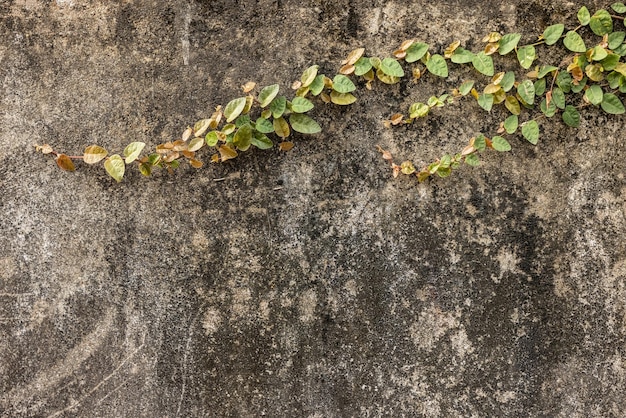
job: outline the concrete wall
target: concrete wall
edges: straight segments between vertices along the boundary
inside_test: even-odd
[[[563,22],[575,27],[578,1],[426,2],[332,0],[166,1],[6,0],[0,3],[0,195],[0,410],[3,417],[379,417],[520,416],[604,417],[626,415],[626,296],[624,119],[589,109],[577,131],[556,121],[543,127],[543,138],[536,148],[517,138],[510,154],[487,154],[480,169],[462,168],[453,178],[420,184],[409,178],[394,179],[375,148],[378,143],[402,158],[425,162],[459,149],[478,130],[491,135],[504,113],[487,114],[469,100],[446,108],[409,127],[385,130],[381,120],[417,101],[445,91],[473,72],[453,71],[449,85],[427,76],[419,82],[359,91],[359,102],[346,109],[319,106],[314,112],[324,133],[297,137],[293,151],[250,152],[229,163],[142,178],[135,169],[118,185],[100,168],[81,166],[76,173],[59,172],[53,160],[34,153],[31,144],[46,142],[74,154],[93,142],[118,152],[133,139],[153,145],[179,135],[186,126],[239,94],[239,86],[250,79],[264,86],[278,81],[285,90],[310,63],[332,75],[347,52],[362,45],[372,54],[387,55],[403,40],[414,36],[440,49],[457,39],[476,51],[483,35],[492,30],[523,33],[528,43],[549,24]],[[538,50],[548,64],[550,52]]]

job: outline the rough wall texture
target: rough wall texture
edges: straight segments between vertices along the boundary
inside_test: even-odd
[[[152,145],[180,134],[184,127],[235,96],[242,82],[281,83],[284,89],[312,62],[331,74],[346,53],[361,44],[374,54],[387,54],[404,39],[415,36],[441,48],[457,38],[472,48],[490,30],[523,32],[527,41],[552,22],[574,22],[579,3],[531,1],[428,2],[331,0],[168,1],[3,0],[0,4],[0,182],[2,219],[0,239],[0,412],[3,417],[374,417],[521,416],[601,417],[626,415],[626,254],[624,240],[626,203],[624,119],[590,111],[577,131],[556,123],[547,127],[537,148],[518,140],[509,155],[490,154],[481,169],[463,169],[453,178],[419,185],[410,178],[393,180],[374,146],[378,143],[400,156],[426,161],[460,147],[476,130],[490,131],[501,115],[486,117],[475,104],[448,108],[411,127],[385,131],[380,120],[413,101],[445,90],[433,80],[362,92],[359,102],[348,109],[324,108],[315,111],[325,133],[300,139],[292,152],[251,152],[229,164],[143,179],[136,171],[118,185],[100,169],[83,167],[73,174],[59,172],[53,161],[34,154],[30,144],[46,142],[75,153],[94,141],[112,150],[138,139]]]

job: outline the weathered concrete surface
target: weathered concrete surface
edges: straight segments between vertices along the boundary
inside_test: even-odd
[[[184,127],[235,96],[241,83],[252,79],[263,85],[279,81],[285,89],[312,62],[331,74],[344,54],[361,44],[374,54],[386,54],[404,39],[415,36],[441,47],[458,38],[473,48],[488,30],[521,31],[527,41],[549,24],[566,20],[573,26],[578,2],[510,1],[447,2],[353,1],[165,1],[5,0],[0,3],[0,79],[2,83],[0,134],[0,188],[3,219],[0,232],[0,410],[3,417],[238,417],[517,416],[604,417],[626,415],[626,287],[624,146],[623,119],[589,111],[578,131],[553,123],[535,149],[519,139],[509,155],[488,155],[481,169],[462,169],[455,177],[420,185],[409,179],[394,180],[374,147],[379,143],[399,156],[425,161],[458,148],[478,129],[489,133],[501,114],[489,118],[472,104],[449,107],[408,129],[384,130],[380,120],[417,99],[445,91],[431,80],[360,93],[361,102],[351,108],[315,110],[325,133],[300,140],[288,155],[275,151],[250,153],[230,164],[144,179],[135,171],[117,185],[99,168],[82,167],[74,174],[59,172],[52,160],[33,154],[30,144],[46,142],[72,153],[93,142],[118,150],[133,139],[155,144],[178,135]]]

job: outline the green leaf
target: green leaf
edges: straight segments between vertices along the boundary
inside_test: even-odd
[[[470,166],[475,167],[479,165],[480,163],[479,156],[474,153],[472,154],[470,154],[465,157],[465,163]]]
[[[272,113],[272,115],[275,119],[281,117],[286,109],[286,98],[283,96],[279,96],[274,99],[270,104],[269,108]]]
[[[235,121],[235,126],[238,128],[246,124],[250,123],[251,118],[250,117],[248,114],[243,114],[245,115],[240,115]]]
[[[548,118],[552,117],[556,114],[557,110],[557,108],[554,102],[552,100],[548,105],[546,98],[543,98],[543,99],[540,104],[540,109],[544,114]]]
[[[547,45],[552,45],[556,43],[560,38],[564,30],[564,24],[555,24],[546,28],[543,33],[542,37]]]
[[[549,65],[545,65],[540,67],[537,77],[540,79],[544,78],[547,74],[559,69],[557,67]]]
[[[603,68],[605,72],[611,71],[615,69],[621,57],[620,56],[616,54],[610,53],[601,62]]]
[[[459,93],[464,96],[468,94],[470,92],[474,85],[474,81],[472,80],[471,80],[463,83],[459,88]]]
[[[477,98],[478,103],[484,110],[489,111],[492,109],[494,98],[493,94],[482,94]]]
[[[563,113],[562,118],[567,125],[571,127],[578,127],[580,124],[580,115],[575,106],[567,105]]]
[[[451,55],[451,60],[453,63],[460,64],[469,63],[473,61],[474,55],[472,52],[461,47],[458,47],[454,52],[452,56]]]
[[[582,6],[579,10],[577,14],[577,17],[581,25],[585,26],[589,24],[591,18],[590,13],[586,6]]]
[[[615,95],[611,93],[605,93],[601,105],[602,109],[607,113],[612,114],[624,114],[625,110],[624,106],[619,98]]]
[[[500,83],[501,88],[506,92],[510,91],[513,86],[515,82],[515,73],[511,71],[507,72],[506,72]]]
[[[603,91],[601,87],[597,85],[591,85],[585,92],[584,96],[590,103],[594,105],[598,105],[602,103],[603,99]]]
[[[424,43],[414,43],[406,50],[405,62],[411,63],[419,60],[425,55],[429,48],[429,45]]]
[[[246,151],[250,147],[252,138],[252,128],[250,124],[245,124],[236,131],[233,138],[233,143],[239,150]]]
[[[110,156],[105,162],[104,165],[105,169],[110,176],[114,178],[117,182],[121,181],[124,175],[125,169],[125,164],[123,159],[117,154]]]
[[[141,152],[144,148],[146,144],[143,142],[132,142],[126,146],[123,152],[125,159],[125,164],[129,164],[136,160],[139,156]]]
[[[100,161],[107,156],[108,152],[103,148],[97,145],[93,145],[86,147],[83,157],[83,161],[88,164],[94,164]]]
[[[333,90],[330,94],[331,102],[338,105],[349,105],[353,103],[357,100],[355,96],[350,93],[339,93]]]
[[[286,120],[282,117],[280,117],[273,120],[274,129],[277,136],[281,138],[287,138],[290,134],[290,130],[289,125]]]
[[[492,147],[497,151],[502,152],[506,152],[511,150],[511,146],[508,141],[504,138],[500,136],[494,136],[492,139]]]
[[[244,109],[246,105],[246,97],[242,97],[233,100],[229,102],[226,106],[224,110],[224,114],[228,120],[225,120],[229,123],[233,121],[241,114]]]
[[[552,94],[552,100],[559,109],[565,109],[566,104],[565,103],[565,95],[562,89],[558,87],[557,87],[553,89]]]
[[[586,52],[586,47],[584,42],[582,38],[578,33],[573,31],[568,31],[563,41],[563,43],[566,48],[573,52],[584,53]]]
[[[535,93],[536,96],[541,96],[544,94],[546,87],[546,80],[544,79],[539,79],[534,83]]]
[[[255,129],[261,133],[265,134],[274,132],[274,128],[272,122],[267,119],[260,117],[256,120],[255,125]]]
[[[483,134],[479,134],[474,140],[473,147],[480,151],[484,151],[486,147],[486,139],[484,135]]]
[[[265,135],[259,132],[254,132],[254,134],[251,140],[251,144],[262,150],[264,150],[272,148],[274,144],[273,143],[270,138],[269,138]]]
[[[535,93],[535,87],[531,80],[525,80],[517,86],[517,92],[524,102],[531,105],[534,103]]]
[[[618,2],[611,4],[611,8],[616,12],[621,14],[626,13],[626,5],[623,4],[625,3]]]
[[[333,89],[339,93],[349,93],[357,89],[356,87],[350,79],[344,75],[339,74],[334,77],[333,82]]]
[[[394,77],[404,77],[404,71],[399,63],[396,59],[390,58],[384,58],[381,62],[380,66],[380,70],[387,75]],[[342,93],[349,93],[347,92],[339,92]]]
[[[319,124],[314,120],[308,116],[303,114],[292,114],[289,120],[292,127],[294,131],[299,132],[305,134],[313,134],[321,132],[321,128]]]
[[[473,67],[477,70],[482,74],[490,77],[494,75],[494,68],[493,61],[491,56],[487,55],[482,51],[474,56],[472,61]]]
[[[314,108],[314,104],[312,102],[305,98],[301,97],[294,97],[291,107],[292,112],[297,113],[304,113]]]
[[[279,92],[279,84],[274,84],[269,86],[264,87],[260,92],[258,98],[261,108],[263,108],[269,105]]]
[[[534,120],[530,120],[522,125],[522,134],[531,144],[536,145],[539,139],[539,127],[538,123]]]
[[[613,32],[613,25],[612,18],[609,12],[603,9],[599,9],[590,19],[589,25],[591,29],[596,35],[601,36]]]
[[[313,96],[317,96],[323,91],[324,87],[324,78],[325,76],[320,74],[316,76],[316,77],[309,87],[310,91]]]
[[[371,70],[372,68],[372,64],[369,58],[365,57],[360,57],[354,65],[355,65],[355,72],[354,72],[356,76],[361,76],[365,74]]]
[[[219,139],[219,137],[217,133],[217,131],[209,131],[205,137],[205,141],[208,146],[214,146],[218,143]]]
[[[516,115],[511,115],[504,120],[503,126],[505,130],[508,134],[512,134],[517,130],[518,126],[518,116]]]
[[[498,50],[500,55],[505,55],[514,50],[518,43],[521,38],[521,34],[517,33],[513,33],[511,34],[507,34],[502,37],[499,42],[499,48]]]
[[[437,76],[445,78],[448,77],[448,67],[444,57],[440,55],[436,54],[431,56],[429,60],[426,62],[426,66],[429,72]]]
[[[586,85],[588,80],[586,76],[582,78],[582,80],[577,83],[579,84],[573,84],[572,82],[571,91],[571,92],[575,93],[579,93],[580,92],[584,89]]]
[[[562,71],[563,72],[559,72],[556,79],[556,83],[559,88],[565,93],[569,93],[571,91],[572,83],[572,78],[570,74],[568,72]]]
[[[517,55],[518,60],[523,69],[529,69],[534,61],[536,57],[536,52],[534,46],[530,45],[523,46],[518,48]]]
[[[623,75],[616,71],[614,71],[609,74],[608,74],[606,78],[610,88],[615,89],[619,88],[622,83]]]
[[[317,75],[319,66],[317,65],[312,65],[304,71],[301,77],[301,79],[302,87],[306,87],[308,86],[313,82]]]

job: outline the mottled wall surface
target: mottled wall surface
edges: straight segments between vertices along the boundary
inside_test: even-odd
[[[441,110],[412,126],[386,130],[381,120],[476,73],[455,69],[448,84],[427,75],[421,82],[361,89],[358,103],[346,109],[320,106],[313,112],[324,132],[312,137],[298,136],[292,152],[250,152],[230,163],[144,179],[134,170],[118,185],[100,168],[81,166],[75,174],[60,172],[51,159],[34,154],[31,144],[47,142],[75,154],[92,142],[116,151],[135,139],[153,145],[178,135],[188,125],[239,94],[239,85],[251,79],[264,86],[278,81],[285,90],[313,62],[332,75],[345,54],[360,45],[373,54],[387,55],[403,40],[415,36],[441,49],[457,38],[474,50],[488,31],[521,32],[528,43],[550,23],[566,22],[573,27],[579,3],[530,1],[429,2],[332,0],[166,1],[3,0],[0,4],[0,209],[0,414],[4,417],[395,417],[504,416],[615,417],[626,415],[626,205],[624,116],[610,117],[591,108],[577,131],[557,122],[544,125],[542,141],[535,147],[517,138],[512,153],[487,155],[482,168],[463,168],[452,178],[420,184],[409,178],[394,179],[375,148],[378,143],[399,157],[424,162],[460,148],[476,131],[492,132],[504,113],[487,114],[469,100]],[[549,52],[538,52],[549,63]]]

